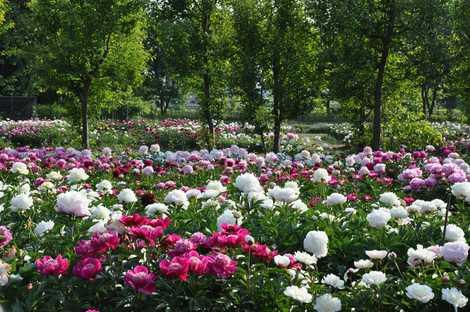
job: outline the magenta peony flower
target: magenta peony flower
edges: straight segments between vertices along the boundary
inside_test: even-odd
[[[208,270],[214,275],[220,278],[228,278],[234,274],[236,270],[237,266],[236,262],[226,255],[221,253],[218,253],[208,256]]]
[[[163,235],[163,228],[162,226],[158,226],[154,227],[150,225],[142,225],[140,226],[133,226],[129,228],[129,233],[137,238],[145,239],[151,246],[155,246],[155,240]]]
[[[199,255],[195,251],[194,254],[190,256],[189,260],[190,262],[190,271],[198,275],[203,275],[207,273],[208,269],[208,257]]]
[[[91,241],[91,246],[93,250],[96,254],[101,254],[105,253],[109,250],[113,250],[117,248],[120,244],[120,240],[119,236],[117,232],[108,232],[104,233],[95,233],[92,238]]]
[[[135,290],[144,294],[149,295],[155,292],[155,285],[156,275],[148,270],[146,266],[139,265],[133,269],[126,272],[124,279],[126,284]]]
[[[73,274],[81,279],[90,280],[94,279],[98,273],[102,271],[102,265],[99,259],[91,257],[87,257],[80,260],[80,261],[76,263],[73,269]]]
[[[46,275],[57,275],[64,274],[67,272],[69,265],[69,261],[65,258],[60,255],[58,255],[55,259],[47,255],[35,261],[36,268],[41,274]]]
[[[188,274],[190,262],[189,258],[183,257],[178,256],[171,259],[170,261],[165,259],[160,262],[159,266],[161,271],[165,276],[172,277],[179,277],[181,280],[186,281],[188,277]]]
[[[8,228],[7,228],[4,226],[0,226],[0,248],[5,246],[9,244],[9,243],[12,239],[12,235]]]

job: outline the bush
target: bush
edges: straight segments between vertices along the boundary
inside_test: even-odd
[[[405,145],[409,149],[418,149],[423,148],[427,145],[441,146],[443,142],[443,136],[437,129],[433,128],[431,123],[426,120],[418,119],[410,113],[405,116],[399,116],[390,120],[390,121],[384,124],[383,131],[383,149],[398,149],[401,145]]]

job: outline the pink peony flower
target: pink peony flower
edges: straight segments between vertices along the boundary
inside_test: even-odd
[[[198,275],[203,275],[207,273],[208,267],[208,258],[205,256],[201,256],[196,253],[198,252],[194,252],[189,258],[190,266],[190,271]]]
[[[4,226],[0,226],[0,248],[5,246],[9,244],[9,243],[12,239],[12,235],[8,228],[7,228]]]
[[[188,273],[190,264],[190,260],[185,257],[178,256],[168,260],[162,260],[159,265],[161,271],[165,276],[172,277],[178,277],[185,282],[188,278]]]
[[[158,226],[154,227],[150,225],[144,224],[146,225],[137,226],[133,226],[129,228],[129,233],[137,238],[145,239],[151,246],[155,246],[155,240],[163,235],[163,228],[162,226]]]
[[[90,280],[94,279],[98,273],[102,271],[102,265],[99,259],[91,257],[86,257],[77,262],[73,268],[73,274],[81,279]]]
[[[57,275],[64,274],[67,272],[69,265],[69,261],[60,255],[58,255],[55,259],[47,255],[35,261],[36,268],[41,274],[46,275]]]
[[[156,275],[148,270],[146,266],[139,265],[133,269],[126,272],[124,279],[125,283],[132,288],[137,291],[147,295],[150,295],[155,292],[155,285]]]
[[[446,261],[452,262],[458,264],[456,265],[461,265],[467,260],[469,248],[469,245],[464,242],[458,241],[454,242],[450,242],[446,243],[442,248],[441,246],[441,251],[442,255]]]
[[[116,249],[119,245],[120,244],[120,240],[119,236],[117,232],[107,232],[103,233],[95,233],[92,238],[91,241],[91,247],[93,248],[94,252],[98,254],[102,254],[108,251],[108,250],[112,250]]]
[[[232,276],[235,272],[237,267],[237,263],[225,254],[220,253],[216,253],[207,257],[208,261],[208,270],[214,275],[220,278],[228,278]]]

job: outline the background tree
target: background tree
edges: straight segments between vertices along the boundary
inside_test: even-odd
[[[470,52],[470,4],[470,0],[457,0],[452,8],[453,15],[455,16],[454,21],[454,30],[455,28],[454,41],[455,57],[456,63],[453,72],[453,84],[448,88],[451,89],[451,95],[458,96],[462,102],[464,111],[470,116]]]
[[[353,72],[353,80],[359,88],[363,88],[368,92],[372,92],[365,98],[373,97],[372,147],[376,149],[380,147],[382,130],[383,96],[387,67],[394,52],[397,56],[401,53],[404,36],[408,29],[411,1],[404,0],[344,1],[332,1],[320,0],[310,2],[314,18],[318,18],[318,25],[329,31],[320,31],[322,36],[333,37],[335,33],[339,35],[337,39],[329,42],[337,44],[339,40],[347,42],[339,45],[356,49],[356,51],[346,52],[341,55],[349,58],[353,54],[360,57],[360,62],[355,62],[356,66],[364,62],[367,66],[366,75],[374,74],[375,78],[371,81],[370,77],[364,77],[362,69],[357,73]],[[358,84],[364,80],[372,83],[373,87]],[[338,67],[344,63],[340,61]],[[349,65],[351,61],[344,61]],[[367,106],[367,102],[361,104]],[[332,66],[337,66],[332,62]]]
[[[46,84],[53,86],[76,97],[80,103],[81,109],[82,143],[84,147],[88,147],[88,121],[89,99],[93,92],[93,84],[98,80],[113,76],[117,78],[123,76],[115,75],[119,70],[123,70],[121,58],[113,57],[123,49],[132,47],[125,41],[129,39],[140,40],[138,36],[132,35],[141,27],[139,21],[143,19],[141,1],[121,0],[85,1],[71,0],[36,0],[31,2],[31,7],[36,27],[36,45],[34,50],[37,71]],[[126,71],[126,79],[132,79],[133,76]],[[140,62],[126,62],[130,67]],[[112,59],[119,63],[112,64],[106,61]]]
[[[3,2],[4,12],[4,21],[0,31],[0,95],[22,95],[27,96],[32,95],[36,95],[36,82],[32,77],[33,73],[31,67],[31,59],[27,53],[31,48],[33,42],[32,35],[32,30],[34,27],[31,18],[30,10],[28,6],[30,1],[12,0],[7,2]]]
[[[210,148],[214,145],[215,137],[215,120],[221,117],[227,96],[230,64],[228,61],[232,47],[230,39],[231,30],[230,25],[230,13],[227,8],[227,1],[219,0],[204,0],[186,1],[170,0],[168,1],[154,1],[159,13],[157,17],[159,23],[166,22],[179,29],[184,29],[189,36],[184,38],[189,40],[183,42],[187,47],[186,51],[190,51],[190,56],[182,59],[186,62],[181,78],[185,78],[186,82],[190,84],[196,92],[198,96],[201,115],[208,129],[207,143]],[[171,36],[166,39],[175,38]]]
[[[318,85],[315,80],[316,56],[316,47],[317,35],[311,21],[306,17],[304,1],[291,0],[261,1],[248,1],[235,2],[234,7],[234,21],[236,33],[236,48],[238,59],[236,66],[238,87],[246,104],[247,111],[251,112],[252,118],[256,115],[264,115],[262,107],[258,114],[256,109],[268,102],[271,107],[271,116],[274,134],[273,143],[273,151],[280,151],[281,127],[282,122],[307,110],[313,102],[313,98],[317,93]]]
[[[408,77],[420,91],[422,102],[422,111],[425,117],[429,119],[432,115],[438,101],[439,94],[441,94],[450,78],[453,59],[451,50],[452,34],[452,22],[450,14],[450,6],[448,1],[438,0],[431,0],[427,1],[414,1],[413,6],[413,17],[410,21],[409,26],[407,45],[407,63],[403,64]]]

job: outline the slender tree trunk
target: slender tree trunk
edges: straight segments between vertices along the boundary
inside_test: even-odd
[[[437,92],[438,87],[434,87],[432,93],[431,105],[429,107],[429,112],[428,110],[429,118],[431,118],[432,114],[433,114],[437,98]]]
[[[384,49],[382,53],[381,61],[380,62],[378,68],[377,78],[375,87],[374,100],[374,110],[373,129],[372,148],[375,150],[379,149],[381,144],[381,135],[382,105],[382,90],[384,78],[386,64],[388,53],[388,49]]]
[[[377,77],[375,86],[374,99],[374,111],[373,128],[372,149],[379,149],[381,144],[382,112],[382,90],[384,79],[385,71],[393,35],[395,19],[395,4],[394,0],[392,0],[389,7],[387,27],[384,35],[382,39],[382,49],[377,71]]]
[[[163,96],[160,96],[160,103],[159,103],[161,115],[165,115],[165,105],[164,101]]]
[[[272,112],[274,124],[273,150],[273,152],[278,153],[280,150],[281,114],[281,103],[280,103],[282,95],[279,68],[279,62],[280,60],[278,51],[274,51],[272,62],[273,82],[273,108]]]
[[[202,101],[202,107],[204,118],[206,121],[208,128],[207,144],[209,149],[213,147],[215,143],[215,129],[213,120],[212,116],[211,105],[210,90],[211,82],[209,74],[208,39],[210,36],[210,17],[212,10],[210,3],[203,2],[202,22],[203,42],[203,49],[204,71],[202,76],[203,84],[203,92],[204,98]]]
[[[215,130],[210,104],[210,78],[208,74],[209,73],[204,73],[203,77],[203,81],[204,101],[203,106],[204,117],[205,117],[208,128],[209,133],[208,134],[207,143],[209,148],[213,147],[215,143]]]
[[[92,79],[88,78],[84,80],[83,84],[83,88],[80,97],[81,106],[82,128],[82,147],[85,149],[89,148],[89,138],[88,134],[89,130],[88,117],[88,102],[91,85],[91,80]]]
[[[425,83],[421,87],[422,106],[422,111],[426,119],[428,118],[428,110],[429,104],[428,93],[428,89]]]

